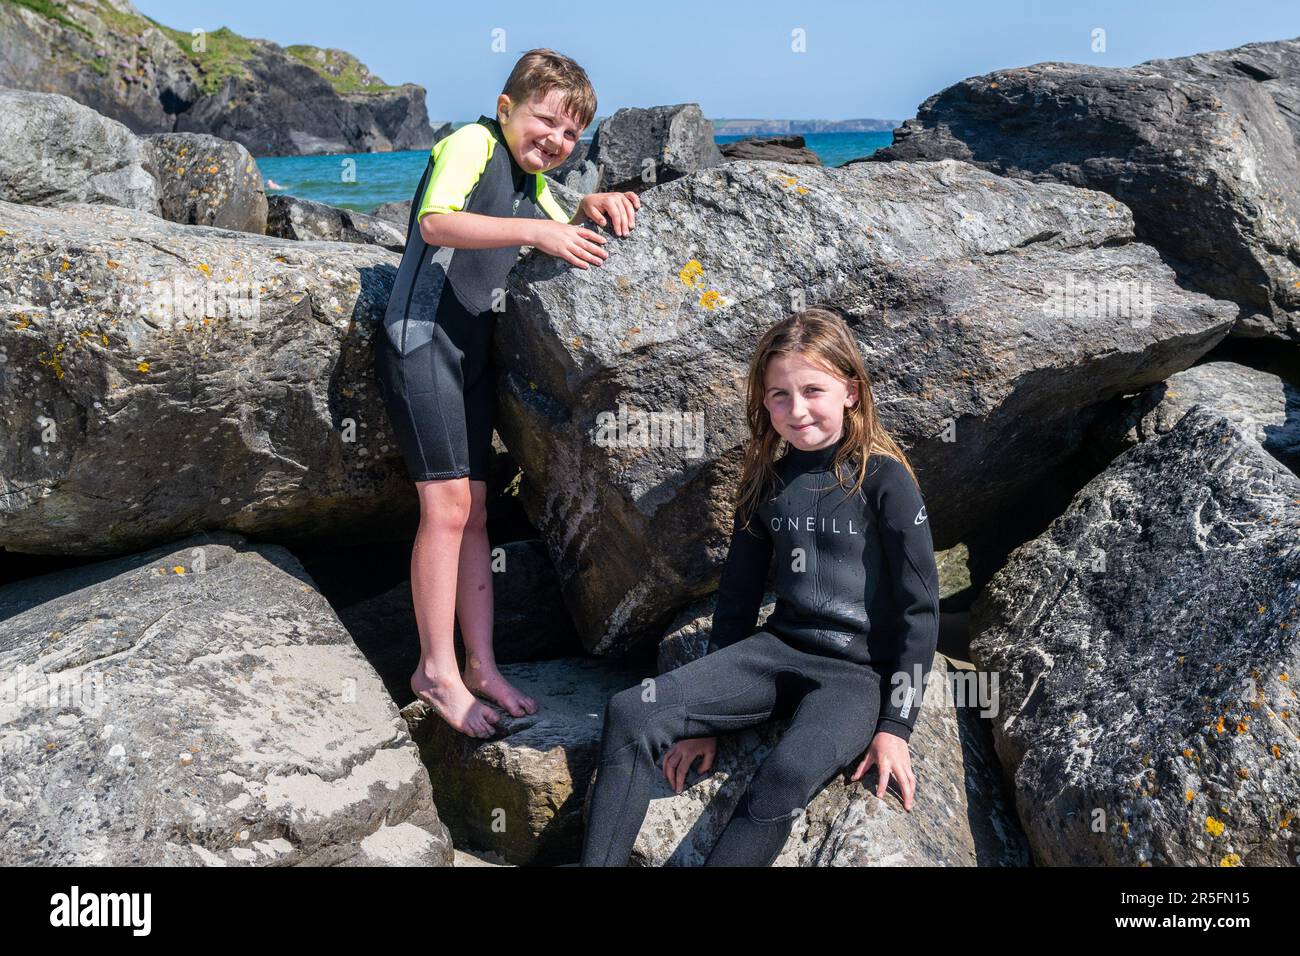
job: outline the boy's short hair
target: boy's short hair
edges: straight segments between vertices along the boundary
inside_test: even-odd
[[[583,68],[574,60],[548,48],[537,48],[525,52],[515,64],[502,90],[514,104],[521,105],[528,102],[534,97],[543,98],[554,89],[562,91],[564,107],[584,129],[593,119],[596,109],[596,97],[595,92]]]

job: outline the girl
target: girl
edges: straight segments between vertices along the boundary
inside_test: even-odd
[[[582,853],[582,865],[625,865],[647,809],[658,757],[666,751],[662,772],[677,792],[696,759],[702,774],[713,766],[717,734],[789,715],[790,726],[758,770],[708,857],[705,865],[770,865],[785,844],[794,819],[833,774],[867,751],[851,778],[858,781],[871,765],[879,771],[878,798],[894,777],[907,810],[912,806],[915,783],[907,746],[939,635],[938,579],[926,511],[909,462],[876,417],[869,383],[857,346],[841,317],[816,307],[791,315],[764,334],[748,375],[747,414],[751,435],[745,454],[729,552],[723,569],[708,652],[687,665],[610,698]],[[762,629],[754,629],[772,556],[777,606]],[[782,438],[789,448],[779,460],[775,453]]]

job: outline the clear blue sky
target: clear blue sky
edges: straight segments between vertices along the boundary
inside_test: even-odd
[[[622,107],[697,102],[708,117],[782,118],[909,118],[923,99],[963,77],[1052,59],[1114,67],[1258,41],[1300,37],[1300,4],[1293,0],[1137,0],[1092,0],[1088,2],[937,0],[775,2],[771,0],[660,0],[654,3],[532,4],[478,0],[283,0],[134,0],[141,11],[176,29],[229,27],[245,36],[347,49],[389,83],[416,82],[427,88],[430,119],[464,122],[491,111],[494,99],[520,52],[547,45],[579,60],[593,80],[602,117]],[[1106,30],[1106,52],[1093,52],[1091,33],[1097,26]],[[803,29],[807,52],[791,52],[791,33]],[[493,30],[504,30],[505,53],[492,51]]]

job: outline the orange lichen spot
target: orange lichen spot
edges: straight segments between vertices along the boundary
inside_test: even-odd
[[[103,346],[107,346],[110,344],[108,338],[105,334],[101,333],[101,338]]]
[[[808,191],[806,187],[802,186],[796,186],[796,192],[800,194],[806,194]]]
[[[1185,757],[1190,758],[1194,756],[1194,751],[1190,748],[1184,748],[1182,752]]]
[[[116,261],[110,259],[106,261],[106,266],[110,269],[115,269],[119,268],[120,264]]]
[[[150,363],[146,361],[142,361],[137,364],[137,370],[142,373],[147,373],[150,368]]]
[[[209,166],[207,171],[211,174],[216,174],[219,170],[219,165],[214,164]]]
[[[1185,790],[1185,797],[1187,802],[1193,801],[1194,797],[1194,792],[1190,789]]]
[[[1214,726],[1214,730],[1218,733],[1223,733],[1225,728],[1224,725],[1224,716],[1221,715]]]
[[[703,269],[702,265],[698,260],[692,259],[687,262],[679,272],[679,278],[684,285],[692,288],[697,287],[703,282]]]
[[[584,347],[584,344],[581,338],[575,335],[570,341],[571,346],[576,349],[580,349]]]
[[[1272,755],[1276,759],[1281,759],[1281,752],[1279,746],[1275,744],[1270,747],[1270,751]]]
[[[1249,779],[1249,771],[1245,768],[1238,768],[1237,772],[1237,776],[1241,779]]]
[[[64,259],[61,264],[60,271],[66,271],[71,268],[71,264],[68,260]]]
[[[180,575],[185,574],[185,568],[182,566],[175,566],[171,569],[175,574]]]
[[[1267,612],[1266,606],[1260,605],[1257,609],[1257,613],[1263,614]]]
[[[210,277],[211,271],[210,267],[205,263],[199,262],[196,267],[206,275]]]
[[[708,290],[701,295],[699,302],[700,305],[709,310],[713,310],[722,302],[719,293],[715,290]]]
[[[1277,679],[1284,682],[1289,680],[1289,675],[1285,672],[1281,673]]]
[[[1229,853],[1222,858],[1219,864],[1220,867],[1237,867],[1241,865],[1240,855],[1233,853]]]
[[[1288,829],[1290,823],[1293,818],[1293,814],[1288,811],[1279,824],[1279,829]]]
[[[1248,730],[1247,722],[1250,718],[1246,717],[1237,723],[1235,729],[1238,734],[1245,734]]]
[[[999,84],[995,81],[994,81],[989,84],[990,89],[995,89],[999,87]]]
[[[1225,830],[1225,826],[1223,822],[1211,816],[1207,816],[1205,822],[1205,828],[1206,832],[1215,837],[1221,836]]]
[[[0,237],[4,237],[5,236],[9,234],[4,230],[0,229]]]
[[[16,327],[17,330],[23,330],[29,327],[31,324],[30,320],[25,313],[20,313],[18,317],[18,323]]]

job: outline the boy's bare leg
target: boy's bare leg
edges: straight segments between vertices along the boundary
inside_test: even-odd
[[[466,668],[463,675],[464,683],[470,690],[490,698],[516,717],[536,713],[536,701],[521,692],[507,681],[497,668],[493,646],[493,586],[489,543],[486,524],[486,482],[472,479],[469,483],[471,494],[470,510],[461,542],[457,586],[456,607],[466,651]]]
[[[475,697],[461,679],[454,651],[454,621],[458,571],[463,533],[470,513],[471,497],[468,478],[416,482],[422,512],[410,562],[412,594],[422,655],[410,682],[411,690],[434,709],[450,726],[469,736],[489,738],[501,714]]]

